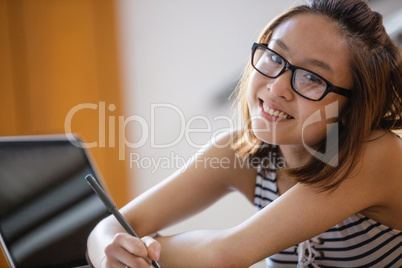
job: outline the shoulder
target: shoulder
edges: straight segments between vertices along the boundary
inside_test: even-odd
[[[387,131],[373,131],[367,140],[364,144],[362,154],[362,164],[364,167],[373,171],[378,169],[383,174],[389,174],[395,171],[401,171],[397,173],[402,175],[402,139],[398,137],[395,133]]]
[[[377,130],[371,133],[366,138],[361,148],[357,159],[350,159],[347,161],[354,161],[352,171],[344,178],[342,178],[342,182],[333,192],[333,196],[338,196],[338,200],[343,198],[357,204],[355,212],[369,209],[375,207],[380,207],[389,202],[391,197],[397,195],[402,195],[402,164],[402,141],[394,133],[387,131]],[[339,176],[343,176],[341,173]]]
[[[371,134],[369,141],[365,143],[358,165],[355,168],[355,176],[351,177],[348,184],[354,185],[359,190],[354,192],[357,196],[365,199],[367,205],[360,213],[387,226],[393,228],[402,229],[401,223],[402,216],[402,200],[398,197],[402,196],[402,139],[398,137],[395,133],[382,131],[376,131]]]
[[[357,164],[353,173],[350,179],[356,179],[362,187],[364,189],[370,192],[373,201],[378,203],[382,202],[393,194],[398,193],[402,196],[402,164],[402,140],[395,133],[387,131],[373,131],[363,146],[362,151]]]

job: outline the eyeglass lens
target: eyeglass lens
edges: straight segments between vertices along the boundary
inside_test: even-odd
[[[327,83],[317,75],[309,71],[303,69],[297,68],[292,68],[293,75],[292,73],[291,85],[293,89],[299,94],[305,97],[310,99],[317,100],[322,97],[325,92],[327,88]],[[253,67],[259,72],[270,78],[275,78],[281,74],[284,69],[286,65],[286,60],[276,53],[263,47],[258,46],[253,55]]]

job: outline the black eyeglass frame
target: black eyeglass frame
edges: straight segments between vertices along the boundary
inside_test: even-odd
[[[291,86],[294,92],[306,99],[313,101],[319,101],[323,99],[327,94],[331,92],[350,98],[352,95],[352,90],[336,86],[321,76],[310,70],[297,66],[291,64],[281,55],[275,51],[267,47],[267,44],[254,43],[252,47],[251,65],[257,72],[269,78],[277,78],[288,68],[291,72]],[[305,96],[300,93],[295,89],[293,84],[294,82],[294,74],[296,69],[300,69],[311,73],[323,80],[327,84],[326,89],[321,97],[317,99],[312,99]],[[256,51],[259,47],[272,52],[279,56],[285,63],[281,71],[275,76],[270,76],[260,71],[254,64],[254,57]]]

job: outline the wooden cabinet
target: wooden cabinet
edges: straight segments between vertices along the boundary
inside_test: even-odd
[[[116,35],[116,23],[114,1],[107,0],[0,0],[0,136],[31,135],[65,133],[66,129],[79,134],[86,142],[97,142],[97,146],[90,150],[113,198],[120,208],[130,199],[125,160],[119,160],[117,117],[123,116],[118,58],[118,47]],[[8,267],[4,259],[0,258],[0,267]],[[89,103],[91,108],[77,110],[77,107],[88,107]]]
[[[119,159],[118,118],[124,116],[123,112],[118,58],[118,47],[116,35],[116,23],[114,1],[107,0],[0,0],[0,136],[51,134],[64,133],[68,130],[79,134],[86,141],[97,145],[89,150],[93,156],[116,203],[120,207],[129,200],[129,192],[126,165],[123,159]]]

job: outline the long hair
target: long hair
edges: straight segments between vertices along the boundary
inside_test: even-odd
[[[402,73],[401,48],[391,40],[384,28],[381,15],[371,10],[364,0],[311,0],[307,4],[295,7],[276,18],[265,28],[259,38],[258,43],[268,43],[272,36],[273,31],[282,23],[293,16],[300,14],[314,14],[323,15],[337,24],[342,35],[347,41],[351,58],[351,68],[353,80],[352,95],[350,99],[339,115],[339,128],[336,128],[338,140],[335,156],[338,160],[338,165],[334,167],[312,156],[305,165],[296,169],[287,168],[280,171],[289,175],[299,182],[317,186],[323,190],[330,190],[336,188],[352,171],[362,151],[363,143],[368,142],[368,135],[372,130],[379,129],[391,130],[402,128]],[[241,102],[243,126],[236,135],[233,149],[242,157],[262,157],[269,151],[277,150],[277,146],[267,144],[257,138],[252,131],[250,116],[247,104],[246,93],[252,66],[247,66],[238,87],[237,99]],[[317,151],[324,152],[328,147],[324,140],[317,145]]]

